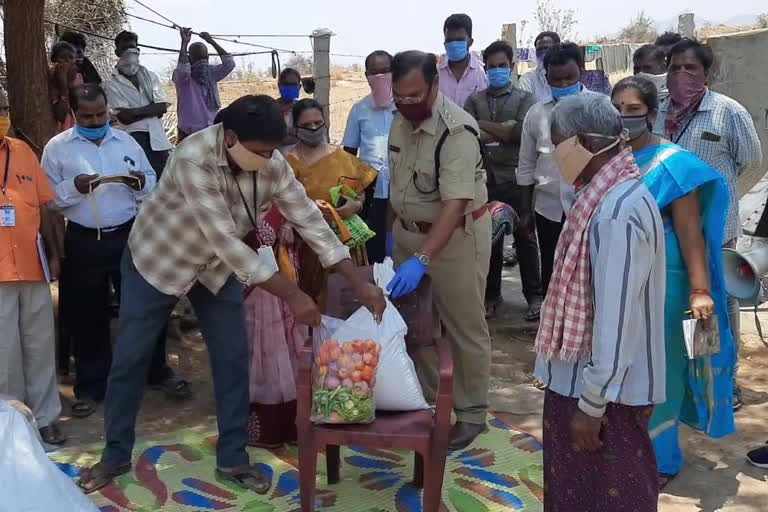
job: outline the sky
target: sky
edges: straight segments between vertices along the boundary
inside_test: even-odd
[[[267,2],[252,0],[141,0],[179,25],[216,34],[309,34],[316,28],[329,28],[336,34],[331,41],[331,52],[365,55],[376,49],[386,49],[392,53],[409,49],[442,52],[442,24],[449,14],[463,12],[473,18],[475,50],[480,50],[499,37],[503,23],[517,23],[518,38],[525,42],[539,31],[533,17],[537,0],[518,0],[514,2],[495,0],[442,0],[438,2],[423,0],[388,0],[381,2],[366,0],[296,0]],[[682,12],[694,12],[699,20],[721,22],[738,15],[755,15],[768,10],[764,0],[729,0],[727,13],[723,12],[723,2],[718,0],[648,0],[623,4],[629,7],[606,9],[606,0],[553,0],[559,8],[574,9],[577,21],[577,39],[585,39],[595,35],[615,34],[635,17],[641,8],[652,18],[660,22],[671,21]],[[139,34],[141,43],[171,48],[179,47],[179,34],[172,30],[129,18],[130,27]],[[299,51],[311,50],[309,38],[272,38],[268,39],[243,39],[252,43]],[[173,56],[145,55],[152,50],[146,50],[142,62],[156,72],[164,72],[176,60]],[[156,19],[158,18],[132,0],[124,0],[129,13]],[[331,57],[332,64],[344,65],[363,62],[360,57]],[[268,68],[270,61],[268,55],[247,58],[258,68]],[[230,43],[220,43],[231,52],[253,51],[257,49]],[[522,20],[528,21],[521,35]],[[285,62],[291,55],[284,55],[280,57]]]

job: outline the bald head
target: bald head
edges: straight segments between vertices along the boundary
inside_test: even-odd
[[[204,43],[200,42],[195,42],[189,46],[188,54],[190,63],[193,64],[199,61],[208,59],[208,48]]]

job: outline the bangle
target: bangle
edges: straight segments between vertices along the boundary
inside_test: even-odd
[[[710,297],[711,299],[711,294],[709,290],[705,289],[693,289],[690,295],[690,296],[697,295],[705,295]]]

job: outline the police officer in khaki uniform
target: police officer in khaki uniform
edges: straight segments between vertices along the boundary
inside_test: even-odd
[[[393,256],[398,267],[396,275],[388,287],[394,298],[412,292],[426,273],[432,277],[434,302],[446,337],[452,347],[454,366],[454,402],[457,421],[451,432],[451,449],[465,448],[485,429],[491,346],[484,308],[484,296],[490,256],[491,223],[487,208],[487,194],[476,120],[439,93],[436,56],[422,52],[410,51],[397,54],[392,63],[394,101],[398,108],[389,136],[389,152],[391,175],[390,201],[393,212]],[[438,372],[435,356],[420,369],[421,381],[428,399],[434,398]]]

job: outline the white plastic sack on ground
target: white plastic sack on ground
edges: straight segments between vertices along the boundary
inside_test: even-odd
[[[387,304],[381,323],[377,324],[371,312],[365,306],[359,309],[333,332],[332,338],[342,342],[363,339],[371,339],[380,344],[382,348],[374,392],[374,398],[377,410],[398,411],[407,411],[430,408],[425,400],[413,363],[406,350],[405,339],[407,327],[401,315],[390,301],[386,299]],[[386,286],[394,275],[393,262],[387,257],[384,263],[374,265],[374,275],[377,285],[386,292]],[[331,325],[326,316],[323,321],[327,329]]]
[[[22,413],[12,407],[6,402],[0,400],[0,512],[50,512],[55,511],[78,512],[98,512],[97,508],[77,487],[73,482],[48,459],[33,429]]]

